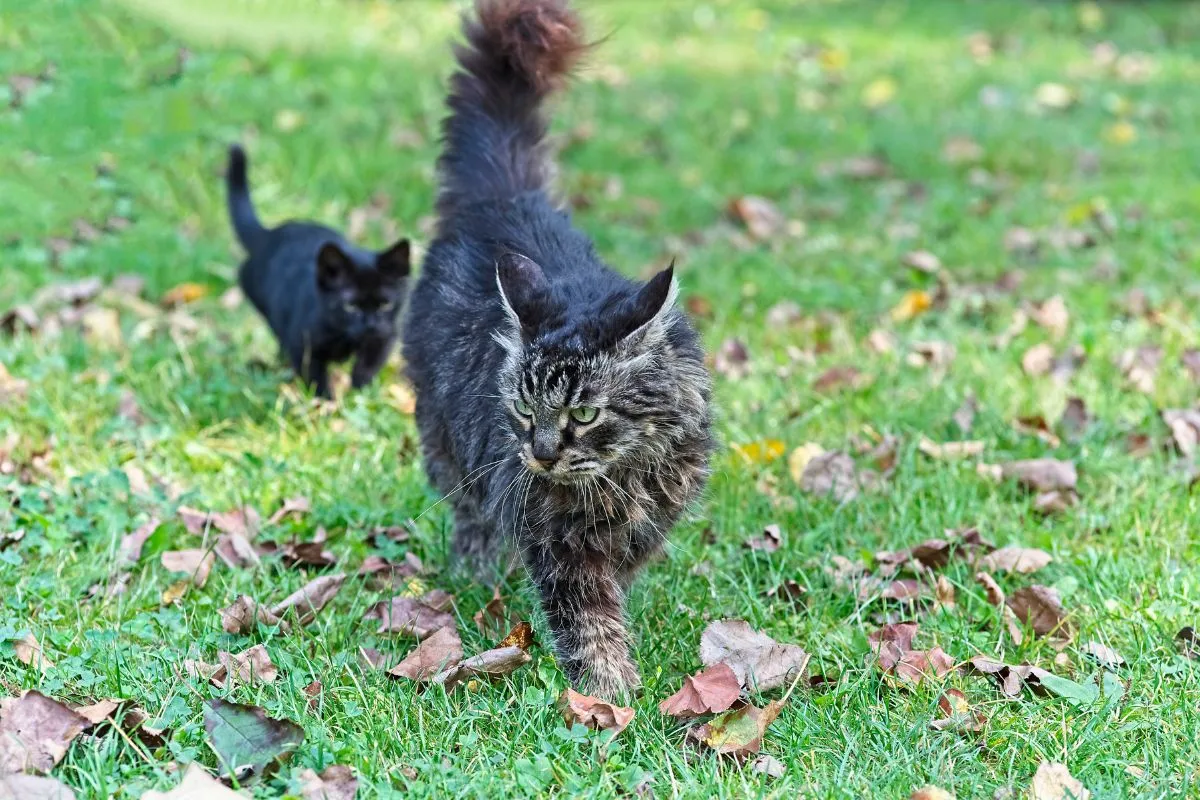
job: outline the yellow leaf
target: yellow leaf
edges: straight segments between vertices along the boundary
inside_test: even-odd
[[[782,456],[786,450],[785,442],[773,440],[763,440],[742,445],[734,444],[733,449],[741,455],[750,463],[768,463]]]
[[[896,95],[898,88],[897,83],[891,77],[883,77],[872,81],[863,89],[861,99],[862,104],[869,109],[877,109],[889,103]]]
[[[1098,3],[1094,2],[1084,2],[1079,5],[1077,12],[1079,23],[1082,28],[1089,32],[1095,32],[1101,29],[1105,23],[1104,13]]]
[[[1044,107],[1054,109],[1065,109],[1074,103],[1075,99],[1074,94],[1071,89],[1060,83],[1047,82],[1038,86],[1035,96],[1037,103]]]
[[[303,117],[298,111],[291,109],[282,109],[276,114],[274,122],[276,129],[285,133],[293,131],[301,125],[303,121]]]
[[[1131,143],[1137,139],[1137,131],[1134,125],[1126,121],[1119,121],[1108,128],[1105,132],[1105,139],[1110,143],[1116,145],[1126,145]]]
[[[799,483],[804,472],[809,462],[826,452],[819,443],[809,442],[795,448],[789,456],[788,461],[789,473],[795,482]]]
[[[921,290],[916,290],[906,293],[899,303],[891,311],[891,316],[894,321],[899,322],[910,320],[928,311],[932,306],[932,298],[928,292]]]
[[[826,71],[835,72],[843,70],[848,65],[848,56],[844,50],[832,49],[823,49],[818,56],[818,60],[821,67]]]
[[[204,297],[208,292],[207,287],[201,284],[193,283],[182,283],[167,291],[162,298],[163,305],[172,306],[191,303]]]
[[[411,415],[415,413],[415,395],[410,387],[405,383],[394,383],[388,386],[388,402],[399,412],[406,415]]]
[[[163,605],[168,605],[176,603],[186,594],[191,583],[191,579],[184,579],[174,583],[169,586],[162,592],[161,598]]]

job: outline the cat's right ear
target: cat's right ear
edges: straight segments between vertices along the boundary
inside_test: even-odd
[[[549,288],[549,284],[541,267],[531,259],[515,253],[506,253],[497,260],[496,275],[501,300],[508,315],[518,329],[525,333],[533,328],[545,314]]]
[[[347,284],[354,271],[354,266],[349,258],[335,242],[328,242],[319,250],[317,258],[317,277],[318,285],[323,289],[328,291],[340,288]]]

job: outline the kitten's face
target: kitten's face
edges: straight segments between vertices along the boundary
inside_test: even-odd
[[[563,484],[582,481],[601,475],[615,463],[630,466],[646,461],[662,450],[659,433],[673,406],[669,396],[672,378],[654,352],[661,338],[651,326],[662,326],[673,304],[673,284],[669,270],[663,279],[656,278],[603,323],[573,328],[566,336],[562,327],[540,336],[534,332],[539,314],[547,316],[521,284],[521,276],[500,274],[501,293],[514,325],[511,335],[497,338],[509,353],[499,380],[500,393],[518,454],[525,467],[535,474]]]
[[[317,282],[326,320],[333,326],[353,337],[369,336],[388,337],[394,334],[396,319],[406,291],[406,279],[409,272],[409,244],[404,240],[378,256],[375,264],[359,265],[333,243],[325,245],[318,255]]]

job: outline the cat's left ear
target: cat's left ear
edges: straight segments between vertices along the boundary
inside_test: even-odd
[[[401,239],[388,249],[377,256],[376,263],[376,269],[383,275],[394,280],[398,280],[409,275],[411,268],[411,248],[409,240]]]
[[[549,284],[541,267],[530,258],[513,252],[502,254],[496,263],[496,277],[501,301],[508,316],[523,334],[533,330],[546,314],[549,291]]]
[[[645,284],[631,300],[619,321],[618,340],[621,345],[630,346],[656,338],[664,332],[667,316],[674,306],[678,295],[678,285],[673,275],[674,260],[667,267],[658,273]]]
[[[344,251],[335,242],[328,242],[321,247],[317,257],[317,280],[320,287],[328,292],[342,287],[348,282],[354,271],[354,265]]]

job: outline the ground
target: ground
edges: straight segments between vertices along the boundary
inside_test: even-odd
[[[361,797],[654,796],[902,797],[929,782],[969,799],[1025,790],[1042,760],[1062,762],[1098,798],[1195,796],[1200,790],[1200,663],[1180,655],[1175,633],[1200,621],[1198,498],[1160,412],[1194,405],[1200,378],[1184,365],[1199,342],[1200,8],[1184,3],[865,2],[580,2],[603,42],[555,112],[563,192],[606,259],[629,274],[645,276],[676,256],[684,295],[712,352],[743,342],[748,363],[720,359],[716,402],[721,440],[710,490],[630,600],[645,691],[621,735],[567,730],[553,704],[565,683],[546,647],[510,679],[456,691],[424,690],[359,665],[360,646],[403,657],[411,639],[377,634],[363,612],[389,594],[354,576],[308,628],[224,634],[217,611],[241,593],[276,600],[315,576],[268,556],[256,570],[216,565],[205,587],[163,598],[178,577],[161,566],[159,551],[212,544],[169,521],[147,546],[123,593],[88,592],[117,572],[120,538],[152,516],[174,521],[178,505],[219,511],[247,504],[268,515],[287,497],[308,497],[312,512],[265,528],[260,540],[308,539],[323,526],[339,567],[352,574],[367,554],[420,556],[423,587],[452,591],[467,653],[492,645],[470,619],[492,590],[448,568],[449,514],[426,485],[396,368],[333,409],[313,407],[277,365],[270,335],[248,305],[221,302],[240,258],[225,218],[220,173],[227,143],[246,142],[259,210],[269,221],[299,215],[346,227],[376,247],[398,231],[427,242],[439,121],[459,3],[367,0],[162,1],[0,0],[0,182],[0,311],[31,300],[40,288],[89,277],[143,276],[143,304],[113,292],[95,299],[81,326],[47,299],[38,330],[0,333],[0,486],[11,500],[0,513],[0,562],[0,682],[6,695],[30,688],[70,703],[130,697],[170,730],[164,747],[146,748],[102,728],[76,741],[53,773],[84,799],[131,798],[178,782],[170,762],[216,764],[203,727],[202,701],[226,696],[300,723],[306,740],[275,775],[247,790],[259,798],[299,792],[298,773],[340,762],[358,770]],[[656,706],[699,666],[699,634],[710,621],[731,617],[806,649],[819,682],[798,686],[762,744],[787,770],[774,779],[684,745],[685,731]],[[996,574],[1006,592],[1035,583],[1058,590],[1075,637],[1059,655],[1051,638],[1029,635],[1015,646],[964,559],[942,571],[957,593],[953,609],[859,598],[832,576],[835,555],[859,560],[971,526],[992,542],[1045,549],[1054,561],[1033,575]],[[897,689],[874,665],[867,634],[890,619],[919,620],[918,647],[1040,665],[1085,684],[1101,673],[1082,645],[1100,641],[1123,655],[1124,699],[1081,704],[1027,692],[1008,700],[986,679],[960,672]],[[787,462],[809,442],[879,470],[861,447],[890,435],[899,445],[877,488],[845,501],[800,490]],[[1078,504],[1044,516],[1020,485],[992,480],[985,466],[1038,456],[1076,463]],[[262,643],[281,672],[276,683],[222,690],[182,674],[181,662]],[[931,730],[939,695],[955,686],[990,719],[978,734]],[[1058,376],[1027,374],[1022,356],[1044,342],[1061,355],[1077,344],[1087,357]],[[1015,315],[1057,295],[1070,314],[1064,329],[1033,323],[1002,340]],[[764,197],[781,216],[750,235],[728,206],[744,196]],[[920,452],[921,439],[983,441],[983,453],[957,462]],[[510,609],[538,625],[530,591],[517,574],[501,588]],[[1073,436],[1058,423],[1069,396],[1082,398],[1095,421]],[[410,541],[372,549],[368,532],[412,519]],[[191,282],[204,294],[168,316],[156,309],[171,289]],[[34,634],[54,668],[21,664],[14,641]],[[1141,347],[1162,350],[1148,377],[1118,362]],[[921,342],[948,342],[956,351],[947,365],[921,364]],[[783,534],[774,553],[743,546],[772,522]],[[796,605],[764,595],[789,578],[808,590]],[[950,420],[971,393],[979,409],[969,434]],[[838,365],[861,371],[849,387],[816,380]],[[1014,419],[1042,416],[1053,431],[1039,436],[1014,428]],[[317,678],[325,688],[311,709],[301,689]]]

